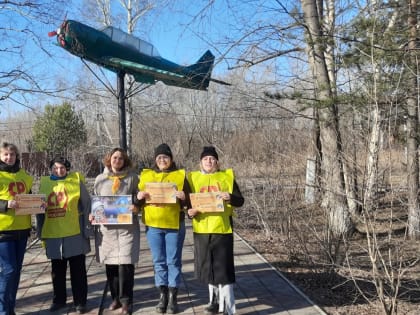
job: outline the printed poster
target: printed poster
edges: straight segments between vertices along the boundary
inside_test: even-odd
[[[32,214],[45,213],[46,207],[46,195],[44,194],[18,194],[16,195],[15,196],[15,200],[19,203],[19,207],[15,209],[15,215],[25,215]]]
[[[224,212],[224,205],[222,197],[220,192],[208,192],[204,193],[191,193],[190,196],[192,207],[201,213],[218,212]]]
[[[150,194],[150,198],[145,200],[147,204],[152,204],[173,204],[177,202],[176,195],[177,187],[175,183],[163,183],[158,182],[154,183],[145,183],[145,191]]]
[[[95,218],[92,222],[93,225],[110,224],[132,224],[132,211],[129,209],[132,204],[132,195],[113,195],[111,196],[91,196],[92,208],[92,216]]]

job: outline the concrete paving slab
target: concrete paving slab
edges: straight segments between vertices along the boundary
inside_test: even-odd
[[[237,277],[235,292],[237,311],[238,315],[252,314],[259,315],[325,315],[325,312],[312,302],[280,273],[273,268],[262,256],[257,253],[239,236],[235,234],[235,262]],[[67,307],[60,312],[52,313],[48,311],[52,300],[51,266],[39,241],[28,248],[25,256],[20,285],[17,298],[16,314],[23,315],[76,314],[72,305],[70,281],[67,281],[68,299]],[[198,282],[194,276],[192,229],[188,223],[186,238],[183,251],[183,280],[179,292],[179,302],[180,314],[190,315],[197,314],[205,314],[204,308],[208,302],[208,293],[206,285]],[[154,285],[154,276],[151,256],[144,233],[144,229],[142,225],[140,260],[135,270],[133,315],[144,314],[155,314],[155,306],[158,300],[159,294]],[[106,287],[105,267],[96,262],[94,255],[90,253],[86,259],[89,289],[87,308],[87,315],[100,314],[118,315],[119,311],[107,311],[111,299]]]

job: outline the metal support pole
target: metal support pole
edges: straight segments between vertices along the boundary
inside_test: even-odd
[[[119,121],[119,139],[120,147],[124,149],[125,150],[127,150],[127,146],[126,125],[126,118],[125,97],[124,80],[125,76],[125,72],[119,71],[117,74],[118,78],[117,83],[118,103]]]

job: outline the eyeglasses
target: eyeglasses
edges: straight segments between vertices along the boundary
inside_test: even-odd
[[[163,155],[158,155],[156,158],[156,160],[170,160],[171,158],[169,156]]]

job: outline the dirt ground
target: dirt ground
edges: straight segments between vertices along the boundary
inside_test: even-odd
[[[286,213],[278,211],[276,219],[272,217],[265,222],[261,215],[255,216],[253,207],[245,207],[242,212],[238,212],[235,228],[237,233],[246,240],[274,266],[329,315],[358,315],[387,314],[382,303],[379,299],[374,282],[372,262],[368,255],[369,247],[367,240],[375,239],[383,256],[379,256],[380,260],[385,262],[385,266],[377,265],[379,269],[378,273],[384,280],[384,292],[392,292],[392,285],[398,288],[397,310],[394,314],[402,314],[409,315],[420,314],[420,242],[407,240],[404,232],[407,216],[406,209],[401,207],[398,211],[386,208],[378,210],[371,221],[357,222],[355,231],[345,246],[341,244],[332,269],[331,259],[326,258],[325,244],[321,236],[322,216],[318,210],[301,207],[292,208],[293,219]],[[392,272],[393,281],[387,281],[385,270]],[[366,226],[373,226],[374,234],[367,234]],[[385,304],[390,306],[391,298],[385,297]],[[399,284],[396,276],[399,272],[401,275]]]

